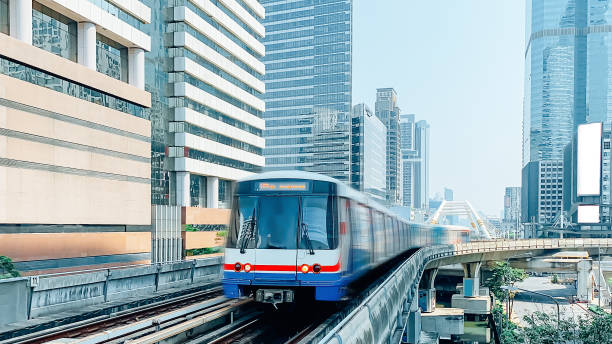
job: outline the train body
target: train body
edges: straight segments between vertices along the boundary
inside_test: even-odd
[[[410,223],[398,217],[365,195],[332,178],[312,173],[297,171],[278,171],[259,174],[239,181],[236,188],[225,252],[223,284],[225,295],[230,298],[236,298],[253,295],[257,301],[273,303],[293,302],[297,291],[311,290],[316,300],[327,301],[338,301],[345,297],[348,285],[370,270],[411,249],[431,245],[456,243],[469,241],[469,229],[464,227],[417,224]]]

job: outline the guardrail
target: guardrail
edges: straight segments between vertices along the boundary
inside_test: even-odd
[[[334,344],[362,342],[367,343],[383,343],[398,342],[407,326],[406,307],[410,305],[418,291],[418,286],[426,265],[431,261],[454,256],[500,251],[530,250],[545,249],[578,249],[604,247],[612,247],[612,239],[528,239],[526,240],[511,240],[483,241],[443,246],[433,246],[420,249],[397,268],[388,278],[357,306],[339,323],[332,328],[320,329],[319,335],[314,335],[318,343]]]
[[[0,326],[10,323],[81,308],[88,306],[122,299],[140,295],[149,295],[153,293],[175,287],[187,286],[197,283],[217,281],[221,276],[222,256],[159,264],[129,266],[34,276],[0,280],[0,303],[6,311],[0,312]]]

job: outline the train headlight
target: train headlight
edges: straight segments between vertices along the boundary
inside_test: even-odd
[[[242,268],[242,267],[240,263],[235,263],[234,268],[236,272],[239,272]]]
[[[321,265],[317,264],[313,265],[313,272],[315,273],[319,273],[321,270]]]
[[[244,265],[244,271],[246,272],[250,272],[252,268],[252,266],[251,265],[247,263],[247,264]]]
[[[302,264],[301,270],[303,273],[307,273],[309,270],[309,266],[305,264],[303,266]]]

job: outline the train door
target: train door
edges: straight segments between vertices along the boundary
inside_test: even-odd
[[[261,196],[258,205],[257,228],[255,254],[255,266],[254,277],[255,281],[270,280],[296,280],[297,239],[300,201],[298,197]]]
[[[298,280],[302,280],[310,276],[303,276],[302,273],[312,272],[319,273],[321,270],[314,271],[315,264],[324,269],[333,269],[333,272],[337,272],[341,268],[338,266],[339,258],[339,253],[337,249],[338,243],[337,216],[336,217],[337,210],[335,198],[327,195],[306,195],[301,197],[296,264],[298,272]]]

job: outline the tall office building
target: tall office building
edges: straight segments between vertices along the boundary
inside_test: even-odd
[[[426,121],[421,121],[415,122],[415,114],[400,115],[401,151],[401,163],[402,205],[420,209],[429,209],[429,126]]]
[[[265,104],[263,99],[265,66],[261,60],[265,53],[264,45],[258,40],[263,39],[265,30],[261,22],[265,9],[255,0],[167,0],[152,2],[152,50],[147,55],[147,89],[152,93],[153,105],[152,117],[153,133],[153,203],[184,206],[198,218],[214,217],[212,213],[200,208],[230,208],[233,181],[259,171],[264,167],[263,149],[265,145],[262,135],[265,125],[263,118]]]
[[[265,20],[266,36],[262,40],[266,48],[265,64],[266,68],[266,111],[264,115],[266,122],[264,155],[266,159],[266,169],[272,170],[287,169],[297,169],[321,173],[348,182],[350,181],[350,143],[352,100],[351,96],[352,74],[352,0],[304,1],[282,0],[261,0],[266,12]]]
[[[400,110],[397,104],[397,94],[393,88],[379,88],[377,92],[375,107],[375,115],[384,123],[387,128],[387,151],[386,168],[387,202],[392,205],[397,205],[402,204],[401,200],[402,196],[401,189],[401,175],[400,128],[399,122]]]
[[[559,0],[553,1],[527,0],[525,68],[525,89],[523,131],[523,178],[522,185],[523,219],[528,221],[549,224],[558,216],[562,206],[547,189],[540,189],[544,185],[541,180],[556,180],[554,173],[548,178],[547,168],[562,169],[563,150],[570,141],[578,125],[593,120],[601,121],[608,117],[612,108],[608,109],[612,95],[612,78],[607,77],[612,71],[612,65],[608,64],[609,52],[606,41],[612,38],[608,18],[611,11],[605,1],[591,0]],[[546,179],[536,175],[538,169],[543,169]],[[554,183],[555,188],[561,187],[561,183]]]
[[[377,200],[382,201],[386,201],[386,141],[387,133],[385,125],[373,113],[367,105],[363,104],[358,104],[353,107],[352,127],[352,144],[351,149],[352,153],[351,164],[351,184],[355,189],[367,193]]]
[[[507,232],[514,233],[518,234],[520,220],[521,204],[521,187],[505,187],[504,204],[504,214],[502,224],[502,229]]]
[[[0,254],[12,258],[23,273],[60,271],[148,261],[150,254],[151,189],[150,145],[151,129],[149,120],[150,94],[144,90],[145,78],[144,54],[152,45],[145,28],[151,17],[151,9],[138,0],[119,1],[0,0],[0,136]]]

